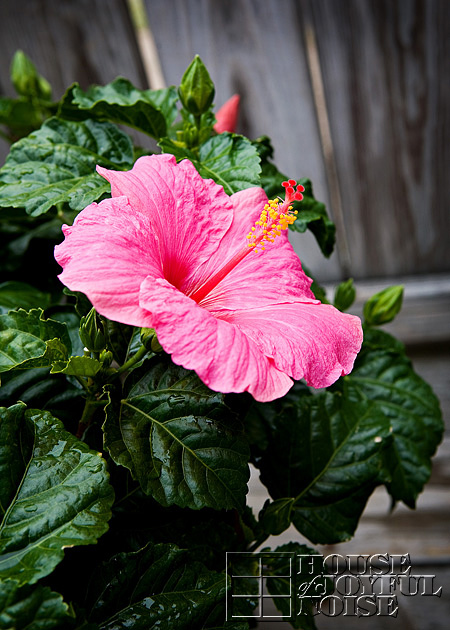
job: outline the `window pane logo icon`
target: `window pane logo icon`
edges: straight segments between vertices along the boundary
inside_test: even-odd
[[[285,552],[263,552],[259,553],[241,552],[228,552],[227,557],[227,586],[226,619],[228,621],[246,618],[252,618],[267,621],[291,618],[293,613],[292,607],[294,588],[295,553]]]

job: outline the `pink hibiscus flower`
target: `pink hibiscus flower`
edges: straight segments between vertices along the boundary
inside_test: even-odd
[[[292,385],[292,379],[304,378],[313,388],[329,386],[340,376],[350,372],[362,341],[361,320],[317,301],[310,289],[311,280],[304,274],[299,260],[288,241],[286,227],[295,219],[288,202],[300,196],[289,183],[285,183],[287,200],[283,203],[269,202],[262,188],[250,188],[229,196],[213,180],[203,180],[189,160],[177,164],[173,156],[164,154],[140,158],[130,172],[116,172],[97,167],[98,172],[111,183],[112,198],[90,205],[79,214],[73,226],[62,226],[66,238],[55,250],[55,258],[64,269],[59,279],[71,289],[86,294],[99,313],[113,320],[136,326],[154,328],[160,343],[175,363],[193,370],[213,390],[224,392],[250,392],[257,401],[269,401],[284,395]]]

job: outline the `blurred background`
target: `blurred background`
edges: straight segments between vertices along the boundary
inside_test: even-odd
[[[294,234],[292,241],[302,261],[331,292],[340,279],[355,278],[359,297],[353,311],[358,314],[367,296],[391,284],[405,285],[404,307],[396,321],[386,327],[406,343],[416,370],[430,382],[440,398],[448,431],[436,458],[432,479],[414,514],[401,506],[389,515],[389,501],[384,493],[373,496],[354,541],[339,547],[339,553],[410,553],[417,573],[436,573],[438,584],[447,583],[443,598],[410,598],[401,607],[401,618],[361,621],[368,628],[392,626],[406,629],[447,628],[449,619],[450,515],[450,249],[449,242],[450,4],[449,0],[58,0],[0,0],[0,96],[15,96],[9,78],[9,65],[15,51],[22,48],[53,87],[56,100],[74,80],[86,89],[91,83],[105,84],[121,74],[141,88],[178,84],[195,53],[200,55],[216,85],[216,106],[222,105],[234,92],[242,96],[238,130],[252,139],[264,134],[272,138],[277,166],[290,178],[311,177],[317,199],[324,201],[337,227],[337,249],[328,261],[323,258],[312,236]],[[264,490],[254,478],[252,494],[255,508],[264,502]],[[0,140],[0,159],[2,163],[8,151],[6,142]],[[141,136],[137,140],[151,149],[148,138]],[[300,536],[291,530],[285,538]]]

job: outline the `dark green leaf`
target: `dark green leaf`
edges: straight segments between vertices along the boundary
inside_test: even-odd
[[[160,141],[159,145],[163,151],[174,154],[178,160],[185,158],[191,160],[202,177],[213,179],[217,184],[222,185],[226,193],[230,195],[241,190],[260,184],[260,159],[254,146],[244,137],[229,133],[223,133],[211,138],[199,147],[198,157],[192,152],[166,137]]]
[[[45,122],[40,129],[14,144],[4,166],[0,171],[0,206],[24,207],[29,214],[36,216],[44,213],[57,204],[67,202],[73,210],[80,210],[111,190],[109,183],[95,172],[96,165],[117,169],[131,167],[133,162],[133,150],[130,138],[113,124],[87,120],[83,122],[69,122],[54,117]]]
[[[291,514],[292,521],[299,531],[313,542],[320,543],[342,542],[352,536],[367,500],[375,486],[386,481],[388,475],[384,469],[383,452],[390,440],[389,422],[382,412],[361,396],[350,400],[338,391],[334,394],[325,392],[318,395],[299,398],[295,403],[285,402],[274,421],[269,446],[258,463],[261,470],[261,479],[274,499],[295,498]]]
[[[0,582],[0,630],[66,630],[73,627],[74,619],[73,614],[69,609],[68,605],[63,602],[62,596],[41,585],[33,586],[27,585],[20,587],[17,581],[13,580]]]
[[[31,408],[40,408],[49,412],[63,421],[66,427],[71,430],[76,431],[78,420],[81,416],[85,401],[82,395],[84,391],[79,384],[75,385],[69,383],[64,375],[49,375],[49,367],[23,370],[12,370],[2,374],[0,392],[0,406],[8,406],[13,405],[19,400]]]
[[[392,479],[386,486],[394,499],[404,501],[409,507],[414,507],[418,495],[429,478],[431,470],[431,458],[442,438],[443,430],[442,416],[438,400],[429,385],[415,373],[409,360],[405,354],[402,344],[388,334],[378,330],[366,329],[363,348],[357,359],[354,370],[346,379],[350,396],[363,396],[374,403],[376,409],[385,416],[390,426],[392,442],[386,454],[386,462]]]
[[[4,313],[12,309],[18,308],[29,309],[35,307],[39,307],[45,309],[49,307],[51,300],[50,294],[41,291],[24,282],[10,281],[0,284],[0,313]]]
[[[75,310],[79,317],[86,316],[92,308],[92,304],[89,300],[83,293],[79,292],[72,291],[65,286],[62,293],[75,299]]]
[[[31,367],[49,367],[53,361],[66,359],[71,349],[70,339],[65,324],[49,319],[44,319],[42,309],[36,309],[26,311],[21,309],[17,311],[11,311],[7,314],[0,315],[0,345],[2,349],[0,355],[0,372],[4,372],[14,368],[27,369]]]
[[[23,98],[16,99],[8,98],[0,98],[0,124],[6,125],[10,131],[7,138],[12,142],[19,138],[27,135],[40,126],[44,120],[45,116],[41,108],[36,106],[30,100]]]
[[[186,551],[180,550],[174,545],[161,545],[148,546],[135,553],[121,554],[116,555],[94,575],[89,590],[88,603],[89,619],[97,622],[102,630],[116,630],[128,628],[135,630],[147,630],[154,627],[163,630],[180,630],[212,628],[214,624],[208,624],[218,603],[224,601],[226,583],[224,575],[209,571],[199,562],[188,561]]]
[[[96,118],[130,126],[159,139],[167,134],[167,127],[171,125],[177,114],[176,104],[177,98],[176,90],[172,87],[160,90],[141,90],[135,87],[126,79],[120,77],[105,86],[92,86],[85,93],[76,83],[69,88],[63,98],[60,108],[60,115],[66,118],[78,120],[88,118]]]
[[[242,508],[247,490],[248,471],[248,446],[240,431],[235,428],[233,414],[223,403],[223,395],[209,390],[194,373],[173,364],[166,357],[158,356],[146,363],[140,370],[136,370],[126,382],[126,388],[121,402],[114,400],[107,408],[107,418],[104,428],[106,445],[116,463],[128,467],[139,481],[144,491],[152,496],[163,505],[176,505],[198,509],[203,507],[222,508]]]
[[[1,496],[2,521],[0,525],[0,572],[3,577],[17,580],[20,584],[31,583],[50,573],[63,557],[65,547],[95,543],[106,530],[114,495],[108,480],[105,462],[97,452],[89,450],[87,446],[65,430],[61,422],[46,412],[35,410],[25,411],[25,405],[19,404],[9,409],[1,408],[0,467],[8,472],[6,485],[2,485]]]
[[[78,315],[73,305],[68,304],[62,306],[58,305],[47,311],[49,318],[66,324],[72,347],[72,351],[71,354],[77,356],[84,356],[84,345],[81,340],[79,334],[80,317]]]
[[[292,509],[295,499],[291,497],[287,498],[282,498],[270,503],[268,499],[259,515],[259,519],[262,526],[267,535],[278,535],[285,531],[290,526]]]
[[[102,318],[103,325],[107,341],[107,346],[113,353],[115,360],[121,365],[133,355],[141,345],[140,338],[140,328],[135,327],[123,324]]]

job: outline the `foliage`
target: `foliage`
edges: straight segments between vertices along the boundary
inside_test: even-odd
[[[401,308],[402,289],[395,286],[372,297],[365,306],[365,341],[352,373],[326,390],[314,391],[298,381],[285,397],[268,404],[255,403],[248,394],[226,395],[211,391],[192,373],[174,364],[162,350],[153,331],[110,321],[96,313],[85,296],[61,289],[51,251],[62,238],[61,224],[72,223],[81,208],[109,194],[109,184],[95,172],[95,165],[127,171],[141,152],[118,124],[136,128],[156,139],[162,151],[191,160],[203,178],[213,178],[229,194],[260,184],[271,198],[279,194],[283,176],[272,161],[271,141],[264,137],[254,141],[233,133],[215,134],[213,109],[214,85],[200,58],[196,57],[184,75],[179,89],[140,90],[121,77],[106,86],[70,87],[59,103],[51,103],[51,87],[20,51],[11,68],[18,99],[0,99],[0,119],[14,143],[0,174],[0,262],[6,274],[0,289],[0,477],[0,628],[83,628],[87,630],[121,628],[225,628],[225,551],[252,551],[293,524],[312,543],[334,544],[352,537],[369,496],[377,485],[385,485],[392,498],[412,508],[430,474],[431,458],[443,434],[439,404],[430,387],[415,373],[400,342],[374,327],[391,320]],[[313,232],[325,257],[332,253],[336,232],[323,204],[314,198],[310,180],[299,179],[306,191],[293,229]],[[270,497],[256,520],[245,502],[250,461],[257,467]],[[350,279],[337,289],[333,303],[342,311],[351,307],[356,292]],[[250,594],[257,565],[246,564],[248,596],[241,599],[243,615],[250,615],[257,600]],[[273,595],[281,594],[284,563],[273,563],[267,585]],[[303,554],[316,553],[312,549],[293,543],[273,551]],[[311,609],[307,609],[300,627],[315,628]],[[231,630],[246,630],[246,619],[226,625]],[[279,598],[281,614],[287,615],[284,600]],[[322,288],[313,288],[325,300]]]

